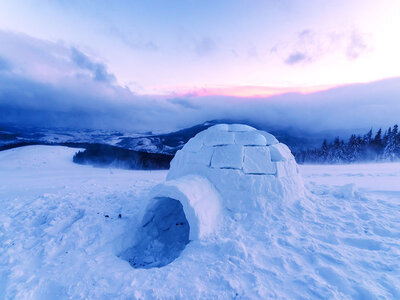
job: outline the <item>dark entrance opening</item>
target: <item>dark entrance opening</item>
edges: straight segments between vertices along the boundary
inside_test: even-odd
[[[152,206],[148,208],[143,219],[141,227],[138,230],[135,245],[124,252],[121,257],[126,260],[135,268],[149,268],[165,266],[175,260],[180,254],[189,242],[189,234],[190,228],[187,220],[185,216],[182,204],[178,200],[166,197],[161,197],[153,199],[155,200]]]

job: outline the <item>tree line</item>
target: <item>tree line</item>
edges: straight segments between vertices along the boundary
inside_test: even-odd
[[[330,143],[325,139],[320,148],[306,150],[295,153],[296,161],[302,164],[306,163],[325,164],[331,164],[352,163],[361,162],[384,161],[395,161],[400,160],[400,135],[397,123],[394,127],[390,127],[383,133],[382,129],[380,129],[373,135],[372,129],[363,135],[352,134],[347,141],[341,140],[338,136]]]

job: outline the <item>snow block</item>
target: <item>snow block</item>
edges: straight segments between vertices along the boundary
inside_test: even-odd
[[[174,158],[170,164],[170,170],[173,169],[172,173],[179,174],[185,174],[189,173],[194,169],[199,169],[202,167],[209,167],[211,163],[211,158],[215,149],[211,147],[205,147],[196,153],[197,152],[189,152],[185,150],[181,149],[176,153]],[[192,164],[186,164],[189,160]]]
[[[277,161],[279,162],[275,162],[277,171],[277,176],[280,177],[286,177],[288,176],[288,172],[286,164],[286,162],[282,161]]]
[[[185,151],[194,152],[196,152],[200,150],[203,146],[203,141],[204,140],[200,139],[191,138],[185,145]]]
[[[230,125],[226,124],[218,124],[210,127],[206,130],[207,132],[214,131],[228,131]],[[203,132],[205,132],[204,130]]]
[[[229,131],[238,132],[243,132],[256,131],[256,129],[250,126],[242,124],[232,124],[230,125],[229,126]]]
[[[268,145],[278,144],[279,142],[273,135],[267,132],[263,131],[259,131],[259,133],[263,135],[266,138],[267,144]]]
[[[276,169],[275,164],[271,161],[270,150],[266,147],[254,146],[256,147],[245,147],[244,153],[244,157],[243,170],[245,173],[252,174],[276,174]]]
[[[225,145],[227,146],[215,147],[213,156],[211,162],[211,168],[224,168],[241,169],[243,161],[243,147],[239,145]]]
[[[200,164],[207,166],[210,166],[211,164],[211,160],[214,152],[214,148],[212,147],[203,147],[195,154],[196,156],[195,161]]]
[[[281,143],[276,144],[272,145],[269,147],[271,155],[271,160],[274,161],[287,161],[291,159],[293,159],[293,155],[291,153],[290,149],[285,145]]]
[[[177,170],[181,168],[182,166],[182,158],[184,151],[182,150],[178,150],[175,155],[173,159],[170,163],[170,169]]]
[[[240,145],[249,146],[258,146],[258,145],[262,146],[266,146],[267,142],[265,137],[256,131],[251,131],[249,132],[236,132],[235,135],[235,143]]]
[[[280,177],[294,177],[299,174],[297,166],[294,160],[295,159],[292,159],[288,161],[281,161],[275,162],[277,170],[277,176]]]
[[[165,197],[178,200],[182,204],[185,215],[190,227],[189,236],[189,240],[196,240],[201,239],[213,233],[218,225],[221,208],[221,201],[220,196],[208,180],[199,176],[190,175],[182,177],[178,180],[172,180],[168,181],[164,184],[156,186],[150,193],[150,201],[143,215],[148,218],[148,210],[152,209],[155,201],[161,197]]]
[[[205,146],[212,146],[227,145],[234,144],[234,134],[233,132],[221,131],[211,130],[208,133],[204,138],[203,142]]]

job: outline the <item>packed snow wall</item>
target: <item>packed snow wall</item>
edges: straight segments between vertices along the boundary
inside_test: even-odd
[[[303,193],[303,185],[299,170],[294,158],[287,146],[279,142],[273,135],[246,125],[236,124],[229,125],[225,124],[218,124],[200,133],[186,143],[182,150],[178,151],[171,163],[170,170],[167,177],[167,181],[180,179],[188,175],[196,175],[207,179],[221,196],[222,206],[236,212],[248,212],[261,209],[265,201],[289,201]]]
[[[145,258],[140,258],[139,265],[162,266],[174,260],[190,240],[202,240],[216,234],[226,223],[227,219],[242,214],[252,217],[246,218],[255,224],[257,217],[264,217],[267,210],[277,204],[289,205],[304,194],[304,188],[297,164],[288,147],[277,140],[273,135],[246,125],[236,124],[219,124],[197,134],[177,153],[172,161],[166,182],[154,188],[150,194],[148,205],[144,212],[141,241],[148,241],[146,245],[141,245],[141,251],[147,253]],[[188,233],[176,229],[176,224],[181,224]],[[170,234],[178,230],[180,234]],[[171,207],[176,210],[171,212]]]

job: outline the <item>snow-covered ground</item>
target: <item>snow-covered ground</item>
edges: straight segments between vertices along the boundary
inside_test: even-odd
[[[308,192],[307,197],[290,205],[271,210],[250,227],[241,221],[247,214],[236,215],[223,238],[190,242],[176,260],[162,268],[136,269],[118,256],[133,245],[146,195],[153,186],[165,180],[166,171],[137,171],[95,168],[72,163],[72,156],[78,150],[64,147],[30,146],[0,152],[0,299],[108,299],[197,298],[246,299],[250,298],[309,299],[400,299],[400,163],[351,165],[343,166],[300,166]]]

